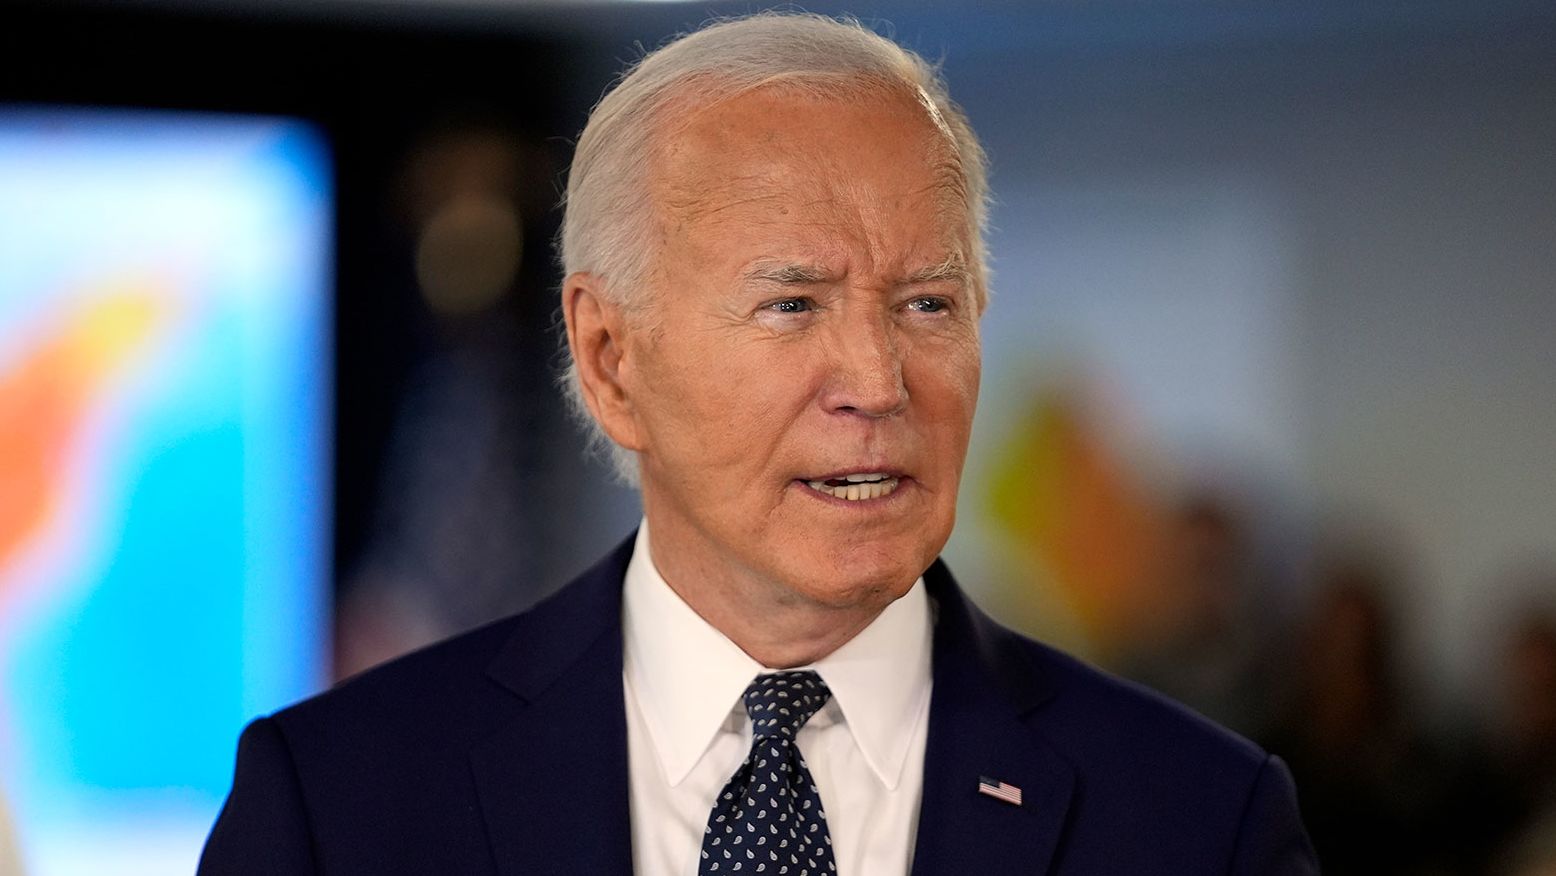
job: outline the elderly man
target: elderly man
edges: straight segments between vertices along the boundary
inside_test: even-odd
[[[1186,712],[995,625],[967,602],[936,557],[949,537],[980,377],[979,319],[987,303],[981,236],[986,191],[981,150],[965,120],[924,61],[858,26],[805,15],[766,15],[714,25],[651,54],[596,108],[580,140],[568,188],[562,293],[575,403],[642,492],[644,526],[610,556],[537,609],[392,663],[250,727],[241,739],[234,790],[205,850],[202,873],[717,874],[1314,873],[1286,769],[1261,751]]]

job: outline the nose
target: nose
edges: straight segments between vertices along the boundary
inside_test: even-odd
[[[829,379],[823,394],[823,402],[828,411],[855,414],[873,418],[889,417],[901,413],[907,405],[908,393],[903,379],[902,356],[890,317],[878,316],[848,320],[839,324],[832,340],[834,348]]]

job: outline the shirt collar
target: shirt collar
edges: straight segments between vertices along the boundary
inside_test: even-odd
[[[665,776],[671,787],[680,784],[699,761],[751,682],[764,668],[689,607],[667,584],[653,564],[644,520],[625,574],[623,602],[624,672],[640,708]],[[870,625],[842,646],[811,666],[827,684],[853,738],[868,765],[886,788],[896,789],[917,723],[926,719],[930,688],[931,616],[922,578],[906,594],[889,605]]]

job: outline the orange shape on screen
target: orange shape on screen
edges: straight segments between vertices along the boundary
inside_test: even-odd
[[[59,320],[42,329],[12,365],[0,372],[0,511],[0,570],[4,569],[30,539],[42,531],[61,502],[70,448],[82,431],[97,395],[146,342],[167,308],[165,297],[156,294],[165,286],[143,281],[120,281],[97,290]]]

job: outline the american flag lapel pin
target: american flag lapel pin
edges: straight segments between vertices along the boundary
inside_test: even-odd
[[[1020,788],[1002,781],[980,776],[978,786],[978,792],[1016,806],[1022,805],[1022,792]]]

